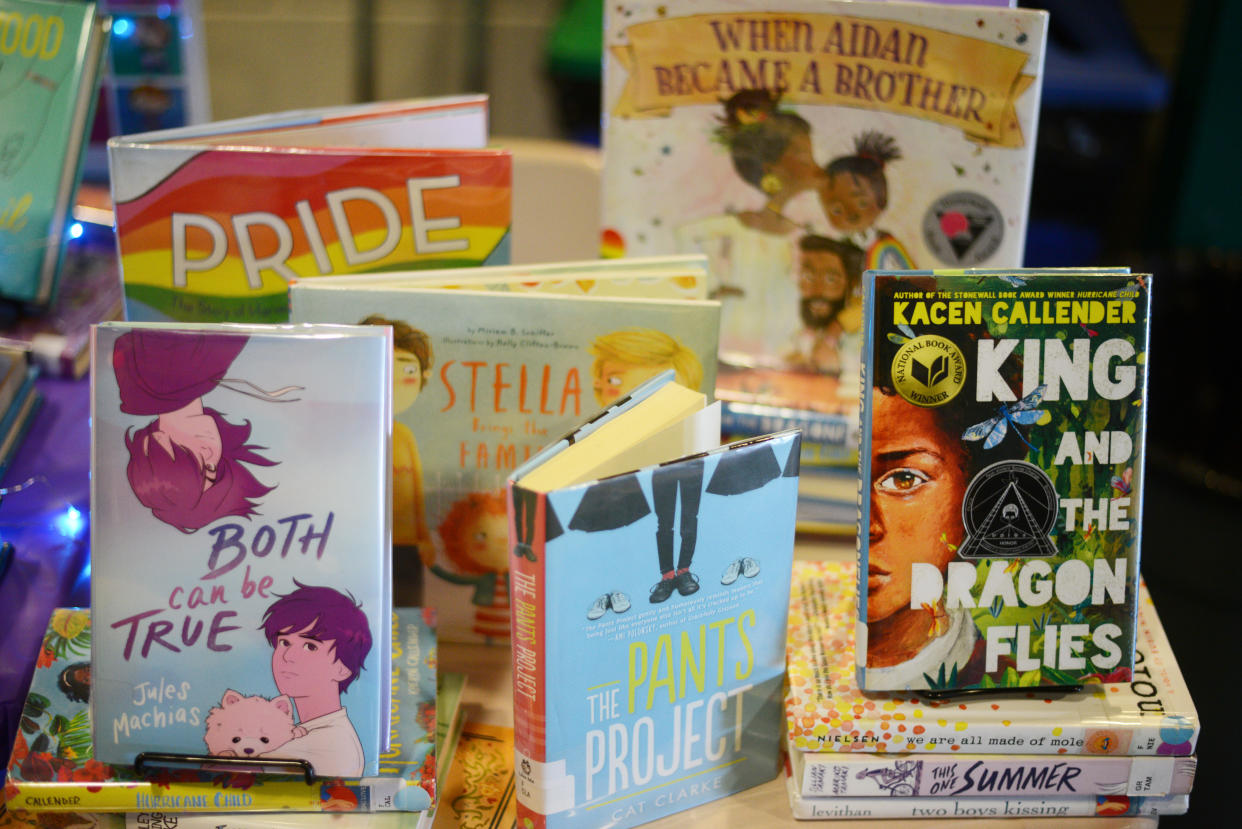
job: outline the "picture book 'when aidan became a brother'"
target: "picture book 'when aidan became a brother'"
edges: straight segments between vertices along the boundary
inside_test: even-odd
[[[719,304],[703,300],[634,296],[655,289],[647,280],[676,281],[639,270],[626,279],[584,263],[574,279],[570,272],[531,274],[531,280],[570,294],[519,291],[504,282],[455,288],[424,287],[416,275],[398,285],[385,278],[307,280],[291,287],[293,320],[301,322],[363,323],[393,327],[395,348],[393,501],[394,505],[394,559],[399,590],[406,581],[405,567],[423,565],[424,604],[437,608],[441,641],[509,642],[510,576],[504,495],[505,478],[551,440],[630,391],[643,380],[672,368],[681,383],[709,395],[714,387]],[[471,274],[502,270],[478,267]]]
[[[861,337],[861,276],[867,268],[1016,267],[1022,262],[1048,14],[1032,10],[922,3],[821,0],[627,0],[606,4],[604,111],[604,255],[698,252],[708,255],[722,309],[720,398],[726,400],[854,416]]]
[[[107,323],[94,328],[92,370],[92,714],[96,760],[130,766],[139,752],[308,760],[319,776],[356,777],[375,774],[388,735],[391,617],[389,502],[392,338],[380,327],[185,325]]]
[[[859,686],[866,690],[987,688],[999,686],[1074,686],[1086,681],[1124,681],[1131,673],[1135,643],[1145,436],[1150,276],[1101,271],[894,272],[868,272],[866,286],[867,334],[860,457],[859,588],[857,644]]]
[[[525,826],[564,827],[633,826],[773,779],[779,769],[784,649],[794,531],[800,435],[789,431],[719,447],[718,404],[705,408],[705,396],[680,386],[666,372],[547,449],[512,475],[509,488],[515,734],[519,817]]]

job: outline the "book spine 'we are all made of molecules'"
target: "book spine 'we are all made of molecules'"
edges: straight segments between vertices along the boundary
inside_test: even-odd
[[[1126,681],[1131,676],[1136,628],[1151,277],[1113,272],[906,272],[870,272],[866,282],[867,358],[863,377],[857,650],[859,686],[867,690],[990,688],[1005,686],[1072,686],[1087,681]]]

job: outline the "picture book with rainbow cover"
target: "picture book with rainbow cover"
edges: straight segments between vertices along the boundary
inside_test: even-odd
[[[291,287],[292,319],[298,322],[365,323],[393,327],[395,352],[393,493],[394,563],[401,587],[407,567],[423,567],[423,604],[437,608],[441,641],[509,643],[510,578],[504,495],[505,477],[557,436],[625,395],[644,380],[672,368],[682,383],[710,395],[715,379],[719,303],[687,298],[643,298],[651,287],[641,278],[606,277],[602,270],[586,264],[578,270],[539,275],[568,293],[512,289],[513,285],[424,287],[415,276],[396,286],[386,279],[315,279],[296,283]],[[607,295],[622,288],[640,296]],[[679,292],[703,285],[693,281]]]
[[[55,298],[65,251],[74,198],[80,178],[85,146],[96,101],[99,75],[106,52],[109,22],[93,2],[52,2],[48,0],[0,0],[0,296],[43,307]]]
[[[938,701],[907,691],[862,692],[856,679],[854,628],[857,583],[855,562],[795,562],[789,619],[788,646],[789,685],[786,701],[786,724],[792,749],[810,753],[808,762],[829,761],[840,752],[944,754],[991,754],[1189,756],[1195,752],[1200,729],[1196,708],[1146,586],[1140,585],[1138,639],[1130,678],[1099,678],[1073,693],[1038,687],[1001,696]]]
[[[514,716],[519,823],[529,827],[633,826],[769,781],[779,770],[786,614],[793,547],[800,435],[790,431],[720,446],[718,407],[664,373],[547,448],[509,478]]]
[[[100,763],[93,755],[89,699],[93,693],[90,663],[94,630],[89,608],[59,608],[51,616],[10,761],[4,795],[9,809],[42,812],[107,813],[149,811],[183,814],[191,812],[233,812],[240,815],[279,810],[286,812],[417,812],[430,810],[436,801],[441,755],[438,720],[444,712],[448,728],[456,716],[463,677],[437,674],[434,614],[420,608],[396,608],[393,617],[391,748],[381,756],[378,776],[366,778],[326,778],[309,785],[304,779],[219,769],[161,769],[151,775],[138,774],[132,767]],[[438,694],[436,681],[447,677],[456,693]]]
[[[288,283],[299,278],[402,269],[508,263],[511,214],[511,153],[487,147],[487,97],[478,95],[385,102],[285,112],[109,139],[109,164],[127,319],[140,321],[279,322],[288,321]]]
[[[867,272],[866,283],[867,342],[861,413],[858,650],[860,686],[868,690],[1073,686],[1092,678],[1127,679],[1131,670],[1136,628],[1146,407],[1151,277],[1118,272],[1032,271]]]
[[[389,329],[371,326],[269,326],[106,323],[93,328],[91,390],[92,710],[95,758],[102,763],[132,765],[140,752],[303,760],[324,778],[376,775],[388,735],[391,594],[389,505],[392,339]]]
[[[1045,11],[948,4],[822,0],[629,0],[605,5],[602,250],[605,257],[700,251],[709,257],[715,297],[722,301],[719,396],[727,407],[739,403],[839,417],[843,439],[857,419],[857,377],[862,341],[861,278],[867,268],[1016,267],[1022,264],[1048,23]]]

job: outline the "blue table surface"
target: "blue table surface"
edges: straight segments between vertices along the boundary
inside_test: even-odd
[[[34,483],[0,501],[0,538],[15,545],[13,564],[0,579],[0,759],[6,767],[44,631],[53,608],[60,606],[85,606],[89,604],[89,563],[87,518],[89,514],[89,382],[44,377],[36,381],[45,401],[1,483],[8,488],[33,478]]]

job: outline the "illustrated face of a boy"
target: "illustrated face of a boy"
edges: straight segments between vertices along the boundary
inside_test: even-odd
[[[279,692],[295,699],[323,694],[325,690],[336,690],[336,686],[350,676],[350,670],[336,658],[335,639],[317,639],[308,635],[315,626],[313,622],[301,631],[286,631],[277,636],[272,658],[272,672]]]
[[[854,232],[866,230],[873,224],[881,211],[871,187],[865,179],[850,173],[840,173],[826,178],[819,191],[820,200],[826,216],[833,227],[842,232]]]
[[[931,563],[943,572],[963,540],[959,504],[967,484],[960,444],[941,431],[931,410],[912,405],[897,395],[876,394],[874,400],[872,466],[872,516],[869,531],[868,622],[876,622],[909,607],[911,588],[911,565],[916,562]]]
[[[412,406],[421,391],[426,378],[419,358],[411,352],[401,349],[394,349],[394,374],[393,405],[394,411],[401,412]]]
[[[597,402],[601,407],[610,405],[644,381],[672,368],[670,364],[658,364],[638,365],[611,360],[603,360],[600,365],[600,370],[594,380],[593,389]]]
[[[184,409],[161,415],[158,420],[159,427],[151,436],[170,456],[174,456],[173,444],[181,446],[192,454],[203,473],[203,490],[207,489],[217,478],[217,469],[222,453],[222,440],[217,422],[211,415],[203,412],[191,413]]]
[[[842,260],[835,252],[824,250],[810,250],[802,252],[799,285],[801,295],[809,297],[814,296],[836,301],[844,300],[846,294],[848,280]]]

